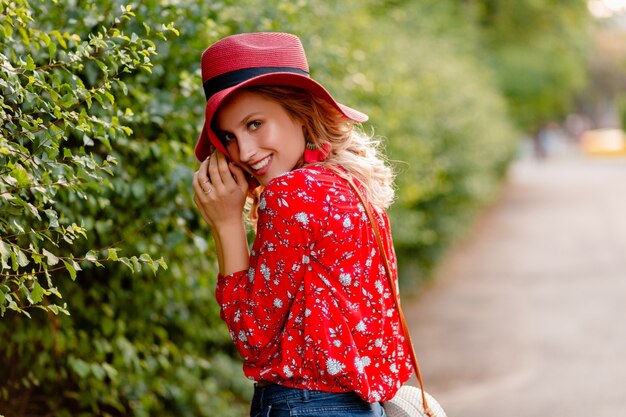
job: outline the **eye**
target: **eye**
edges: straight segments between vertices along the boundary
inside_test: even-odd
[[[253,131],[258,129],[262,124],[260,121],[256,120],[248,123],[248,129]]]
[[[222,143],[227,144],[236,139],[234,135],[230,133],[226,132],[222,132],[220,136]]]

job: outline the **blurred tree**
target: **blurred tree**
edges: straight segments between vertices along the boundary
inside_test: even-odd
[[[475,18],[481,27],[486,59],[496,71],[501,88],[508,100],[511,115],[524,131],[533,132],[544,124],[561,119],[574,108],[574,97],[586,85],[586,57],[590,48],[591,25],[592,19],[585,0],[548,0],[544,1],[522,0],[513,2],[502,0],[466,0],[460,2]]]
[[[582,93],[579,102],[585,113],[591,120],[594,127],[605,128],[616,128],[624,125],[622,120],[626,111],[623,103],[626,93],[626,32],[622,29],[613,25],[608,21],[599,21],[597,27],[594,31],[594,50],[588,59],[588,67],[590,76],[589,85]]]

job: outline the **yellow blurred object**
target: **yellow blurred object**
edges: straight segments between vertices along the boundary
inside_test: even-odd
[[[594,129],[584,132],[581,138],[581,147],[586,154],[593,155],[607,156],[614,155],[626,155],[626,136],[623,130],[619,129]]]

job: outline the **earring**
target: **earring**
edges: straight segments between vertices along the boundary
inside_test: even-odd
[[[305,145],[304,158],[305,163],[313,163],[325,160],[330,153],[331,147],[329,143],[325,143],[321,145],[311,142],[307,140]]]

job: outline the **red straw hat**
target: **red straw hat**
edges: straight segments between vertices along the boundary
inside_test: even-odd
[[[361,112],[336,102],[322,85],[310,78],[308,65],[304,50],[299,38],[294,35],[285,33],[244,33],[230,36],[217,41],[202,53],[202,77],[204,89],[207,100],[204,126],[195,148],[195,155],[201,161],[210,154],[211,145],[228,155],[226,150],[211,128],[212,119],[219,106],[232,92],[244,86],[277,85],[299,87],[326,101],[333,106],[347,118],[355,122],[365,122],[369,117]]]

